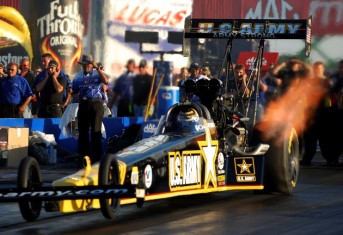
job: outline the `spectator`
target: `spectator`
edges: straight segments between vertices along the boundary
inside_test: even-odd
[[[274,76],[272,72],[275,66],[274,64],[270,64],[267,72],[266,75],[261,78],[260,88],[261,90],[264,94],[264,106],[268,104],[271,100],[275,100],[279,95],[279,92],[282,81]]]
[[[42,73],[42,67],[41,66],[37,66],[35,69],[34,73],[36,77],[41,71]]]
[[[250,95],[250,91],[248,88],[248,76],[246,72],[245,66],[242,64],[236,64],[233,70],[233,76],[229,77],[228,81],[226,81],[228,95],[233,95],[236,99],[236,104],[239,112],[243,115],[247,115],[246,113],[246,109]],[[225,79],[221,79],[222,82],[223,81]]]
[[[309,76],[312,70],[311,66],[304,62],[295,58],[290,58],[288,62],[284,62],[278,65],[273,68],[272,75],[281,80],[280,91],[281,95],[289,88],[291,83],[298,82],[300,78],[304,78]]]
[[[209,78],[211,78],[211,72],[208,66],[207,66],[203,67],[203,68],[201,72],[202,74]]]
[[[37,74],[33,84],[33,90],[34,96],[33,101],[35,101],[32,105],[32,116],[34,117],[38,117],[38,114],[40,102],[41,101],[40,96],[41,95],[40,92],[36,91],[36,85],[42,81],[47,75],[47,68],[49,61],[53,59],[52,55],[49,53],[45,53],[41,55],[41,65],[42,63],[41,72],[38,74]]]
[[[200,66],[198,63],[192,62],[188,69],[189,73],[189,75],[185,80],[185,81],[190,80],[192,80],[196,82],[201,79],[204,79],[209,80],[209,78],[202,74],[201,73],[202,68]],[[187,95],[184,88],[182,83],[181,88],[180,96],[183,102],[184,101],[189,101],[196,102],[200,102],[200,99],[195,94],[191,92],[187,92]]]
[[[323,124],[325,129],[327,128],[327,124],[323,123],[322,124],[323,112],[325,113],[325,102],[326,96],[323,96],[317,108],[308,107],[308,112],[311,112],[312,114],[311,122],[310,122],[303,135],[304,147],[304,152],[302,158],[300,162],[301,165],[307,165],[307,166],[311,165],[312,160],[315,155],[317,148],[318,140],[320,145],[324,147],[327,138],[330,138],[327,136],[322,136],[325,138],[321,138],[321,132],[325,130],[321,131],[321,125]],[[325,67],[324,62],[318,61],[313,64],[313,71],[314,75],[313,79],[320,84],[323,89],[328,90],[330,86],[330,80],[326,77],[325,72]]]
[[[20,76],[25,78],[28,82],[30,86],[30,87],[33,91],[33,83],[35,79],[35,75],[33,73],[30,69],[30,60],[27,58],[25,58],[21,60],[20,67]],[[23,115],[24,118],[31,118],[32,116],[32,103],[30,102],[26,107],[24,112]],[[34,100],[35,96],[31,99]]]
[[[26,79],[18,75],[18,64],[12,62],[7,65],[8,76],[0,80],[0,107],[1,105],[0,114],[0,118],[22,118],[24,110],[31,100],[32,96],[32,91]]]
[[[41,99],[41,94],[37,91],[35,90],[38,83],[39,83],[45,78],[48,76],[47,68],[49,63],[53,58],[52,54],[48,53],[45,53],[41,55],[42,63],[42,67],[43,69],[36,77],[33,84],[33,93],[34,91],[36,98],[37,96],[37,102],[33,105],[32,110],[32,114],[33,116],[37,116]],[[70,82],[68,75],[67,76],[63,70],[59,70],[59,75],[67,79],[67,86],[66,86],[64,91],[63,92],[63,99],[59,101],[63,105],[61,106],[65,107],[65,102],[68,101],[66,98],[68,94],[67,92],[67,88],[70,88],[69,82]]]
[[[5,66],[1,63],[0,64],[0,78],[8,77],[7,76],[7,74],[4,70]]]
[[[45,76],[43,80],[36,85],[36,92],[40,92],[41,96],[40,109],[39,107],[38,117],[43,118],[58,118],[62,116],[62,108],[60,103],[62,99],[63,93],[67,84],[67,78],[61,74],[58,62],[54,60],[50,60],[48,64],[48,69],[47,76]]]
[[[133,100],[133,88],[132,84],[133,78],[137,74],[134,72],[135,68],[135,62],[133,59],[129,59],[126,66],[127,71],[124,72],[116,81],[114,87],[113,85],[112,94],[112,98],[110,102],[109,100],[108,106],[111,110],[115,102],[118,102],[117,116],[119,117],[123,117],[134,116],[132,98]]]
[[[182,67],[180,71],[179,80],[177,84],[177,86],[178,86],[180,90],[179,95],[179,100],[181,101],[185,99],[183,98],[186,98],[181,96],[185,94],[185,92],[183,87],[185,80],[190,76],[189,71],[187,67]]]
[[[241,64],[237,64],[234,69],[234,77],[230,78],[229,85],[229,89],[231,94],[232,93],[240,98],[248,98],[250,94],[250,90],[248,89],[247,82],[247,77],[248,77],[245,70],[245,66]]]
[[[107,105],[109,101],[109,94],[111,90],[110,87],[109,82],[108,84],[104,84],[103,83],[101,93],[102,91],[102,96],[104,107],[104,117],[111,117],[112,114],[110,109],[107,106]],[[98,62],[97,64],[100,70],[102,70],[109,79],[109,75],[105,73],[105,68],[101,62]]]
[[[209,78],[201,73],[202,70],[201,65],[200,67],[198,63],[192,63],[189,68],[189,77],[186,79],[192,79],[196,81],[198,81],[198,80],[203,78],[205,79],[209,79]]]
[[[99,68],[92,55],[83,55],[82,61],[78,63],[82,65],[82,70],[73,78],[72,87],[73,94],[78,95],[79,103],[79,107],[77,116],[78,120],[79,137],[78,140],[78,150],[80,157],[89,156],[92,162],[100,161],[102,154],[102,138],[101,133],[102,121],[104,113],[102,94],[103,85],[108,85],[108,79],[104,72]],[[91,132],[91,142],[89,139],[89,128]]]
[[[65,74],[66,84],[66,86],[64,90],[63,91],[63,95],[61,101],[61,107],[63,113],[69,103],[71,102],[72,92],[72,85],[71,81],[69,77],[69,75]]]
[[[339,163],[339,159],[342,154],[342,138],[337,138],[343,131],[343,125],[342,121],[343,117],[343,60],[338,62],[338,66],[337,71],[333,73],[330,77],[331,87],[329,95],[329,99],[326,99],[325,108],[323,109],[321,117],[320,132],[321,145],[320,145],[322,154],[326,161],[329,166],[337,166]],[[336,134],[332,133],[335,132]]]
[[[30,60],[27,58],[23,58],[20,63],[19,70],[20,68],[20,76],[24,77],[28,82],[31,88],[33,87],[33,83],[35,79],[35,75],[33,73],[30,68]]]
[[[133,95],[134,115],[137,116],[144,116],[145,114],[148,102],[149,94],[152,84],[152,75],[149,74],[147,70],[148,66],[146,60],[145,61],[144,59],[140,61],[139,66],[139,74],[136,75],[133,79]]]
[[[300,81],[302,79],[306,78],[310,76],[312,71],[312,67],[306,63],[296,58],[291,58],[287,61],[289,62],[284,62],[274,67],[272,74],[272,75],[281,80],[280,90],[279,92],[281,96],[287,92],[288,91],[292,92],[292,90],[289,90],[295,88]],[[298,133],[299,146],[300,154],[302,154],[303,148],[303,138],[302,133]],[[299,104],[302,105],[306,105],[306,102],[303,100],[298,100]]]

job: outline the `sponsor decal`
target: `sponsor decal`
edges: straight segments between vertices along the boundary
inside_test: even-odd
[[[131,179],[131,184],[136,185],[137,185],[139,181],[138,168],[139,167],[135,166],[133,168],[132,166]]]
[[[224,166],[225,168],[225,163],[224,154],[221,152],[220,152],[217,157],[217,169],[218,177],[217,175],[218,186],[226,185],[225,184],[225,179],[226,181],[225,172]]]
[[[157,126],[155,124],[149,123],[143,127],[145,128],[143,129],[144,133],[153,133],[151,134],[155,133]]]
[[[201,188],[201,172],[202,166],[201,168],[202,159],[200,151],[183,151],[182,153],[178,152],[168,152],[169,168],[169,180],[170,190],[173,191],[180,189],[180,188],[184,189],[185,188],[190,189]]]
[[[245,65],[245,68],[249,70],[252,70],[257,56],[257,52],[240,52],[238,59],[238,63]],[[262,59],[262,65],[261,70],[263,71],[267,71],[270,67],[271,64],[276,64],[279,56],[279,53],[275,52],[265,52]]]
[[[213,187],[217,187],[216,161],[217,157],[218,147],[218,140],[212,140],[209,128],[205,128],[206,140],[202,141],[198,141],[198,143],[200,150],[190,150],[179,152],[168,152],[169,168],[169,183],[171,191],[201,188],[201,183],[203,182],[203,189],[208,189],[210,182]],[[202,160],[204,160],[204,178],[203,181],[201,177],[202,167]],[[203,121],[205,122],[204,126],[208,126],[205,120]]]
[[[85,196],[83,197],[90,196],[110,195],[115,194],[123,194],[128,193],[129,189],[105,189],[97,188],[99,189],[87,190],[83,189],[77,190],[73,189],[69,190],[44,190],[32,191],[14,192],[0,193],[0,201],[2,197],[3,198],[26,198],[31,197],[29,198],[50,197],[62,198],[69,197],[74,197],[81,196],[79,197]]]
[[[217,153],[218,151],[218,140],[212,140],[212,139],[209,128],[206,128],[205,132],[206,134],[206,140],[204,141],[198,141],[198,144],[205,162],[204,186],[204,189],[207,189],[211,181],[213,187],[217,187],[216,167],[215,166]],[[206,127],[208,123],[204,120]]]
[[[215,24],[211,22],[199,22],[198,27],[197,33],[214,33],[213,38],[237,38],[235,37],[244,38],[276,38],[275,34],[297,34],[302,24],[300,23],[271,23],[267,24],[261,23],[246,23],[242,22],[237,29],[237,27],[234,27],[233,23],[222,23],[216,28]]]
[[[153,172],[152,174],[152,169],[151,165],[148,164],[145,168],[144,173],[144,181],[146,188],[150,188],[152,184],[152,178],[153,176],[152,177]]]
[[[197,132],[202,131],[206,128],[205,127],[204,125],[195,125],[195,128]]]
[[[217,160],[218,174],[223,174],[225,173],[224,166],[224,156],[222,152],[221,151],[218,155]]]
[[[170,93],[162,93],[162,98],[166,100],[170,100],[172,97]]]
[[[239,182],[254,182],[256,181],[256,177],[254,176],[250,176],[246,175],[248,176],[237,176],[236,178],[238,183]]]
[[[235,168],[236,178],[237,182],[254,182],[256,181],[254,160],[253,157],[238,157],[234,159]]]
[[[218,186],[224,186],[225,185],[226,177],[225,175],[218,175],[217,178],[218,182]]]

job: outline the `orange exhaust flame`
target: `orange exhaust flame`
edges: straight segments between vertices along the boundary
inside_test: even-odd
[[[288,139],[291,128],[295,129],[298,135],[304,132],[307,127],[313,122],[313,118],[316,110],[318,107],[321,100],[327,91],[327,89],[318,78],[301,78],[293,81],[286,92],[276,100],[271,102],[265,109],[265,113],[261,120],[261,124],[256,127],[262,134],[262,138],[265,140],[275,140],[277,144],[286,139]]]

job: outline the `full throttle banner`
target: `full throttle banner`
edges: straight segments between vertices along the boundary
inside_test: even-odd
[[[82,5],[79,0],[55,0],[51,1],[41,0],[35,2],[31,8],[29,1],[23,2],[21,7],[27,11],[29,24],[31,29],[34,47],[35,61],[36,65],[40,64],[40,55],[48,52],[53,55],[54,59],[58,61],[64,71],[69,74],[74,74],[80,69],[77,65],[82,53],[82,37],[84,28],[83,19],[80,13]],[[40,10],[37,11],[38,4]]]

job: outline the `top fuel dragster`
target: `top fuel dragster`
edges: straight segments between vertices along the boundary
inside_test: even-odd
[[[91,164],[88,157],[84,157],[84,168],[73,174],[49,183],[43,183],[38,163],[33,157],[27,157],[21,162],[18,172],[17,188],[0,189],[0,202],[18,202],[23,217],[29,221],[37,220],[43,207],[48,211],[74,212],[100,208],[103,215],[107,218],[114,218],[120,205],[134,203],[139,207],[143,206],[144,201],[168,198],[176,196],[236,190],[260,190],[265,192],[289,194],[296,185],[299,172],[299,145],[295,130],[290,128],[286,139],[277,145],[270,141],[263,141],[260,132],[254,127],[259,124],[254,114],[249,117],[245,115],[250,112],[238,112],[236,104],[240,97],[226,96],[227,83],[215,78],[210,80],[186,81],[184,87],[186,93],[194,93],[200,98],[200,102],[182,101],[170,107],[166,114],[160,118],[156,133],[150,137],[139,141],[115,153],[106,154],[101,161]],[[184,40],[186,47],[188,38],[200,38],[223,39],[228,40],[222,67],[226,67],[227,74],[230,70],[232,40],[253,37],[261,40],[257,58],[255,62],[255,72],[259,71],[263,55],[264,39],[306,39],[309,51],[310,20],[276,20],[214,19],[192,19],[188,17],[185,22]],[[255,77],[259,78],[258,72]]]

